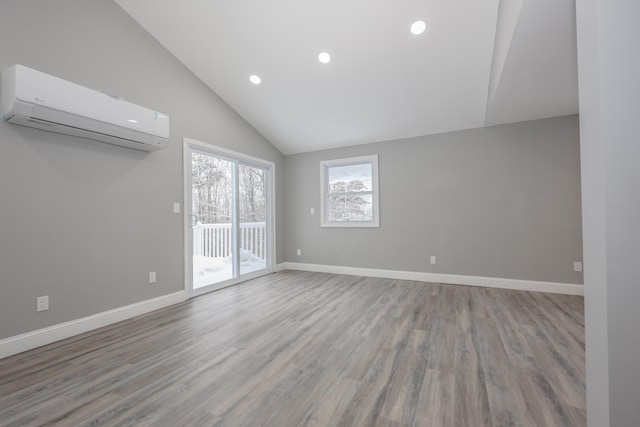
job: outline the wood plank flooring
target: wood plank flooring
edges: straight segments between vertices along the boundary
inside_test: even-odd
[[[87,426],[92,425],[227,426],[586,426],[583,301],[581,297],[326,274],[287,271],[267,276],[41,348],[0,360],[0,426]]]

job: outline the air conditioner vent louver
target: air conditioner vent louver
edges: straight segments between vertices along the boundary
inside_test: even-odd
[[[43,120],[33,118],[29,118],[28,121],[35,124],[39,125],[43,125],[51,127],[54,127],[55,125],[51,123],[47,122]],[[11,122],[11,119],[7,120]]]

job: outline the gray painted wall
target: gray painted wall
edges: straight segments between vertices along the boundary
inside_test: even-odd
[[[532,280],[567,283],[582,283],[582,275],[573,271],[573,262],[582,260],[581,232],[580,167],[578,116],[563,117],[387,142],[287,156],[285,162],[286,260],[291,262]],[[320,160],[379,154],[381,228],[321,228],[319,211],[320,199]],[[437,265],[429,265],[429,255],[437,255]],[[302,249],[302,256],[296,256],[296,248]],[[316,215],[310,215],[310,207],[315,207]]]
[[[640,11],[640,3],[636,0],[577,0],[580,93],[585,273],[586,354],[587,370],[587,413],[589,427],[636,427],[640,418],[640,334],[637,329],[640,324],[640,277],[637,266],[640,249],[640,169],[637,164],[640,157],[640,102],[640,52],[637,42],[640,38],[640,27],[636,24]]]
[[[171,141],[167,149],[152,154],[3,123],[0,127],[0,339],[182,290],[184,286],[182,215],[172,214],[172,203],[183,201],[182,137],[190,137],[271,161],[276,163],[277,225],[278,255],[284,252],[282,190],[283,156],[141,28],[115,2],[96,0],[3,0],[0,6],[0,70],[18,63],[74,82],[120,96],[132,102],[169,114],[171,118]],[[50,311],[36,313],[36,296],[50,295]],[[148,271],[158,271],[158,284],[148,285]]]

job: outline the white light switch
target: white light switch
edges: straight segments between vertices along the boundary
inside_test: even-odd
[[[173,213],[178,214],[179,214],[181,210],[180,207],[180,203],[173,203]]]
[[[156,283],[157,279],[156,274],[156,272],[150,272],[149,275],[149,283],[151,284]]]
[[[431,256],[430,259],[430,264],[435,265],[437,262],[436,256]]]
[[[313,215],[315,214],[315,208],[311,207],[310,210],[310,214]]]
[[[297,249],[297,255],[300,256],[301,256],[301,249]]]
[[[574,262],[574,271],[577,272],[582,272],[583,270],[582,262]]]

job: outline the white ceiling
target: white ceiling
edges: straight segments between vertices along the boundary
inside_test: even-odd
[[[578,113],[575,19],[575,0],[182,0],[115,0],[119,5],[235,110],[285,154],[481,127],[488,125]],[[419,36],[409,33],[410,24],[419,19],[428,22],[428,31]],[[324,50],[333,56],[330,64],[321,64],[316,57]],[[262,77],[262,85],[255,86],[247,80],[252,73]]]

